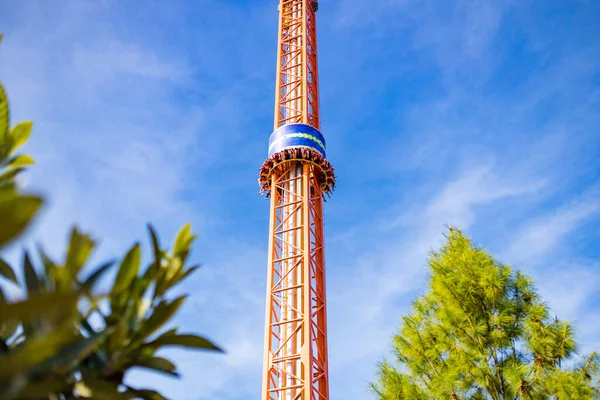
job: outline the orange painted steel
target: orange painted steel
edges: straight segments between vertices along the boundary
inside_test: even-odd
[[[282,162],[269,176],[271,200],[267,286],[265,343],[262,400],[329,400],[324,242],[323,231],[323,173],[315,163],[299,159]],[[288,124],[302,123],[320,129],[316,34],[316,2],[305,0],[279,0],[279,37],[275,115],[275,129]]]
[[[316,29],[316,14],[317,2],[306,0],[280,0],[279,9],[279,34],[276,91],[276,102],[274,124],[275,129],[287,124],[298,123],[304,123],[320,130],[317,50]]]
[[[265,369],[263,379],[263,400],[328,400],[328,365],[323,225],[322,211],[323,197],[314,164],[293,161],[288,163],[279,172],[272,175],[269,256],[269,268],[267,282],[267,324],[265,332]]]

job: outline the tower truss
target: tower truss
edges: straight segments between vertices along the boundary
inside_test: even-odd
[[[320,131],[316,30],[317,2],[306,0],[279,0],[279,34],[274,131],[270,138],[268,156],[260,171],[259,184],[263,193],[270,197],[270,216],[263,384],[262,400],[329,400],[324,238],[323,233],[323,198],[334,190],[335,176],[332,166],[326,159],[325,140]]]
[[[318,83],[317,45],[316,36],[316,12],[318,8],[318,3],[314,1],[302,0],[281,0],[279,7],[279,31],[278,64],[276,90],[275,129],[287,124],[304,123],[320,130]]]

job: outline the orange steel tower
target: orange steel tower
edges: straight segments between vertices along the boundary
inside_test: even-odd
[[[268,156],[260,171],[259,184],[262,192],[270,198],[270,217],[263,389],[262,400],[329,400],[324,246],[323,229],[323,197],[334,189],[335,179],[333,168],[326,159],[325,141],[320,129],[316,31],[317,2],[308,0],[279,0],[279,32],[274,131],[270,137]]]

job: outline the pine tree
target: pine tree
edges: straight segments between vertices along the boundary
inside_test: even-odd
[[[397,363],[382,362],[379,367],[378,381],[370,386],[381,400],[460,399],[599,399],[598,380],[600,358],[595,354],[585,357],[578,363],[573,360],[576,350],[573,327],[566,322],[551,317],[549,308],[542,302],[531,279],[522,273],[498,262],[486,251],[473,245],[459,230],[450,229],[446,244],[429,258],[430,277],[428,293],[414,302],[410,314],[403,317],[403,324],[392,342]]]

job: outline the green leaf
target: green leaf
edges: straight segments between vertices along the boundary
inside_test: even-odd
[[[130,288],[130,285],[137,276],[139,270],[141,258],[141,248],[139,243],[136,243],[128,252],[121,262],[120,267],[111,292],[111,305],[118,307],[122,305],[119,298],[124,291]]]
[[[166,346],[178,346],[186,348],[201,349],[214,350],[220,352],[224,351],[210,341],[202,337],[190,334],[181,334],[179,335],[163,335],[155,340],[147,344],[147,346],[157,349]]]
[[[6,163],[6,168],[15,168],[33,165],[35,162],[33,158],[27,155],[18,155],[9,160],[7,164]]]
[[[192,239],[191,230],[191,224],[188,223],[181,229],[177,235],[174,246],[173,251],[173,256],[176,257],[181,254],[185,254],[189,252],[190,242],[191,237]]]
[[[0,162],[2,162],[8,151],[7,141],[8,141],[9,115],[9,110],[7,97],[4,88],[0,82]]]
[[[47,372],[51,371],[56,373],[65,374],[76,368],[79,363],[96,349],[106,338],[111,332],[112,328],[108,328],[88,338],[82,337],[66,346],[62,347],[53,357],[36,366],[35,371],[37,373]]]
[[[126,393],[120,392],[119,393],[117,385],[90,377],[85,377],[83,380],[76,383],[75,388],[82,398],[88,398],[98,400],[128,400],[134,398]]]
[[[0,275],[14,283],[14,284],[18,286],[19,284],[15,274],[11,266],[7,263],[1,258],[0,259]]]
[[[128,322],[128,327],[129,331],[137,331],[141,321],[143,321],[144,316],[139,316],[139,312],[141,312],[143,307],[146,303],[151,304],[151,299],[144,299],[144,295],[151,282],[150,274],[155,270],[152,263],[141,278],[136,278],[127,292],[120,295],[119,300],[118,309],[126,300],[127,304],[127,308],[125,310],[119,309],[122,314]]]
[[[0,382],[3,378],[17,375],[27,371],[52,357],[59,352],[60,349],[74,340],[72,324],[70,321],[65,323],[58,329],[52,331],[48,334],[42,335],[28,339],[22,344],[6,355],[0,358]]]
[[[39,292],[41,287],[41,281],[36,272],[31,262],[28,252],[24,253],[23,265],[24,277],[27,290],[28,294],[30,295],[34,293]]]
[[[177,282],[177,277],[182,273],[184,266],[181,259],[179,257],[175,257],[170,259],[167,265],[164,269],[164,274],[159,284],[160,288],[159,293],[164,293],[172,286]]]
[[[71,278],[75,279],[94,249],[95,243],[89,235],[81,234],[76,227],[71,230],[70,242],[65,265],[70,274]]]
[[[172,376],[179,377],[179,374],[175,372],[177,367],[170,361],[166,359],[159,357],[139,357],[127,363],[127,367],[135,367],[135,366],[149,369],[167,374]]]
[[[95,270],[82,284],[82,289],[87,292],[91,291],[95,284],[114,263],[114,260],[106,263],[95,269]]]
[[[59,376],[69,373],[86,357],[91,354],[106,336],[107,331],[89,338],[73,335],[73,329],[71,323],[65,323],[61,328],[46,335],[27,340],[20,346],[6,356],[0,359],[0,378],[18,374],[27,378],[46,377],[55,374]]]
[[[148,223],[148,229],[150,234],[153,247],[153,249],[155,261],[157,263],[162,259],[161,255],[162,251],[161,251],[159,242],[155,231],[152,225]]]
[[[12,144],[9,153],[10,154],[23,145],[29,138],[32,130],[33,123],[27,120],[26,122],[22,122],[13,127],[10,133],[11,140]]]
[[[173,328],[161,334],[157,339],[158,339],[169,336],[174,336],[177,334],[178,328]]]
[[[55,262],[45,253],[41,247],[42,246],[38,244],[37,249],[38,247],[38,252],[42,261],[44,268],[45,273],[48,278],[53,278],[54,276],[54,271],[58,268]],[[53,279],[48,279],[51,280]]]
[[[42,294],[35,294],[24,300],[14,303],[0,303],[0,323],[9,321],[26,322],[32,322],[40,318],[49,318],[55,316],[60,316],[67,315],[76,308],[78,298],[80,297],[80,293],[46,293]]]
[[[0,318],[0,338],[7,339],[11,338],[16,332],[19,326],[19,322],[14,320],[8,321],[3,321]],[[1,287],[0,288],[0,307],[4,304],[8,304],[7,300]]]
[[[39,209],[42,204],[42,199],[34,196],[4,196],[4,198],[0,198],[0,221],[3,221],[0,225],[0,248],[14,239],[27,227]]]
[[[145,295],[144,294],[152,282],[156,277],[158,270],[156,267],[155,263],[150,264],[141,278],[137,279],[134,285],[134,289],[132,292],[132,297],[136,299],[141,298]]]
[[[0,175],[0,188],[10,187],[14,186],[14,183],[16,176],[25,170],[24,168],[14,168],[16,169],[12,169],[8,170]]]
[[[174,287],[177,284],[181,282],[198,269],[201,266],[194,266],[185,271],[186,272],[176,274],[172,279],[168,282],[167,287],[170,288]]]
[[[21,390],[19,390],[18,395],[16,399],[20,400],[35,399],[47,399],[49,394],[62,392],[70,388],[71,384],[62,377],[56,376],[49,376],[37,381],[37,378],[34,382],[30,382]],[[0,389],[0,398],[2,398],[2,392]]]
[[[186,271],[184,273],[179,279],[179,281],[182,281],[202,266],[199,265],[195,265],[191,267]]]
[[[187,297],[188,296],[182,296],[177,298],[170,303],[163,301],[160,302],[150,317],[143,324],[137,335],[137,340],[143,340],[158,330],[172,318],[179,309]]]
[[[153,390],[147,389],[137,389],[127,386],[128,392],[126,393],[130,393],[136,396],[141,399],[146,400],[168,400],[168,399],[164,397],[158,392]]]
[[[114,354],[118,352],[123,346],[124,341],[127,337],[128,331],[127,320],[123,317],[116,321],[107,322],[107,325],[114,327],[112,332],[108,339],[107,346],[107,352],[110,354]]]
[[[131,295],[132,283],[134,283],[140,267],[141,253],[141,249],[139,243],[136,243],[127,253],[121,262],[113,287],[110,294],[110,305],[113,312],[120,311],[124,307]]]

